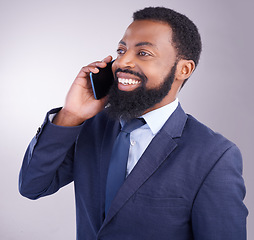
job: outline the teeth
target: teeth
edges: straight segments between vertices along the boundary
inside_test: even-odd
[[[118,78],[118,82],[122,83],[124,85],[134,85],[140,83],[140,81],[132,79],[130,79]]]

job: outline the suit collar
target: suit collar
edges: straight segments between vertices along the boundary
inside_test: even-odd
[[[145,120],[151,130],[154,136],[155,135],[156,135],[165,123],[176,109],[178,105],[178,100],[177,97],[174,101],[164,106],[149,112],[141,116],[145,119]]]
[[[180,104],[180,102],[178,106],[171,116],[167,121],[163,127],[162,130],[166,132],[167,132],[167,134],[173,138],[181,137],[183,130],[187,120],[187,116],[185,112],[183,110]]]

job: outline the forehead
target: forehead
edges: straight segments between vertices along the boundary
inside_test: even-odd
[[[132,22],[127,29],[122,39],[122,41],[126,42],[126,44],[133,42],[133,43],[144,42],[149,42],[156,45],[165,44],[170,44],[171,46],[172,38],[172,30],[170,26],[166,23],[157,21],[145,20],[138,20],[133,22]]]

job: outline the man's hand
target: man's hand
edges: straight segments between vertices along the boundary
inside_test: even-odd
[[[83,67],[77,76],[72,85],[67,95],[64,106],[61,110],[56,116],[53,121],[54,124],[64,126],[75,126],[79,125],[86,120],[91,118],[101,111],[104,108],[106,101],[107,96],[99,100],[95,100],[92,89],[92,87],[89,76],[90,72],[95,73],[99,72],[98,68],[102,68],[106,67],[107,63],[111,61],[113,57],[109,56],[103,60],[92,63],[87,66]]]

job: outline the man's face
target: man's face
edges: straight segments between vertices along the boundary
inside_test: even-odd
[[[139,108],[137,111],[142,114],[167,104],[170,102],[168,96],[171,85],[174,80],[174,75],[176,67],[176,52],[171,43],[172,33],[170,26],[165,23],[145,20],[140,21],[134,21],[128,28],[119,44],[117,51],[118,55],[112,67],[116,80],[114,93],[111,91],[109,99],[110,104],[116,99],[116,92],[125,102],[116,103],[124,105],[127,100],[130,108],[131,101],[133,101],[133,112],[135,108]],[[139,101],[140,103],[144,97],[149,103],[143,103],[143,106],[139,106]],[[137,94],[141,95],[140,99],[136,96]],[[134,117],[138,114],[134,114],[130,117]],[[120,111],[125,111],[122,107]]]

